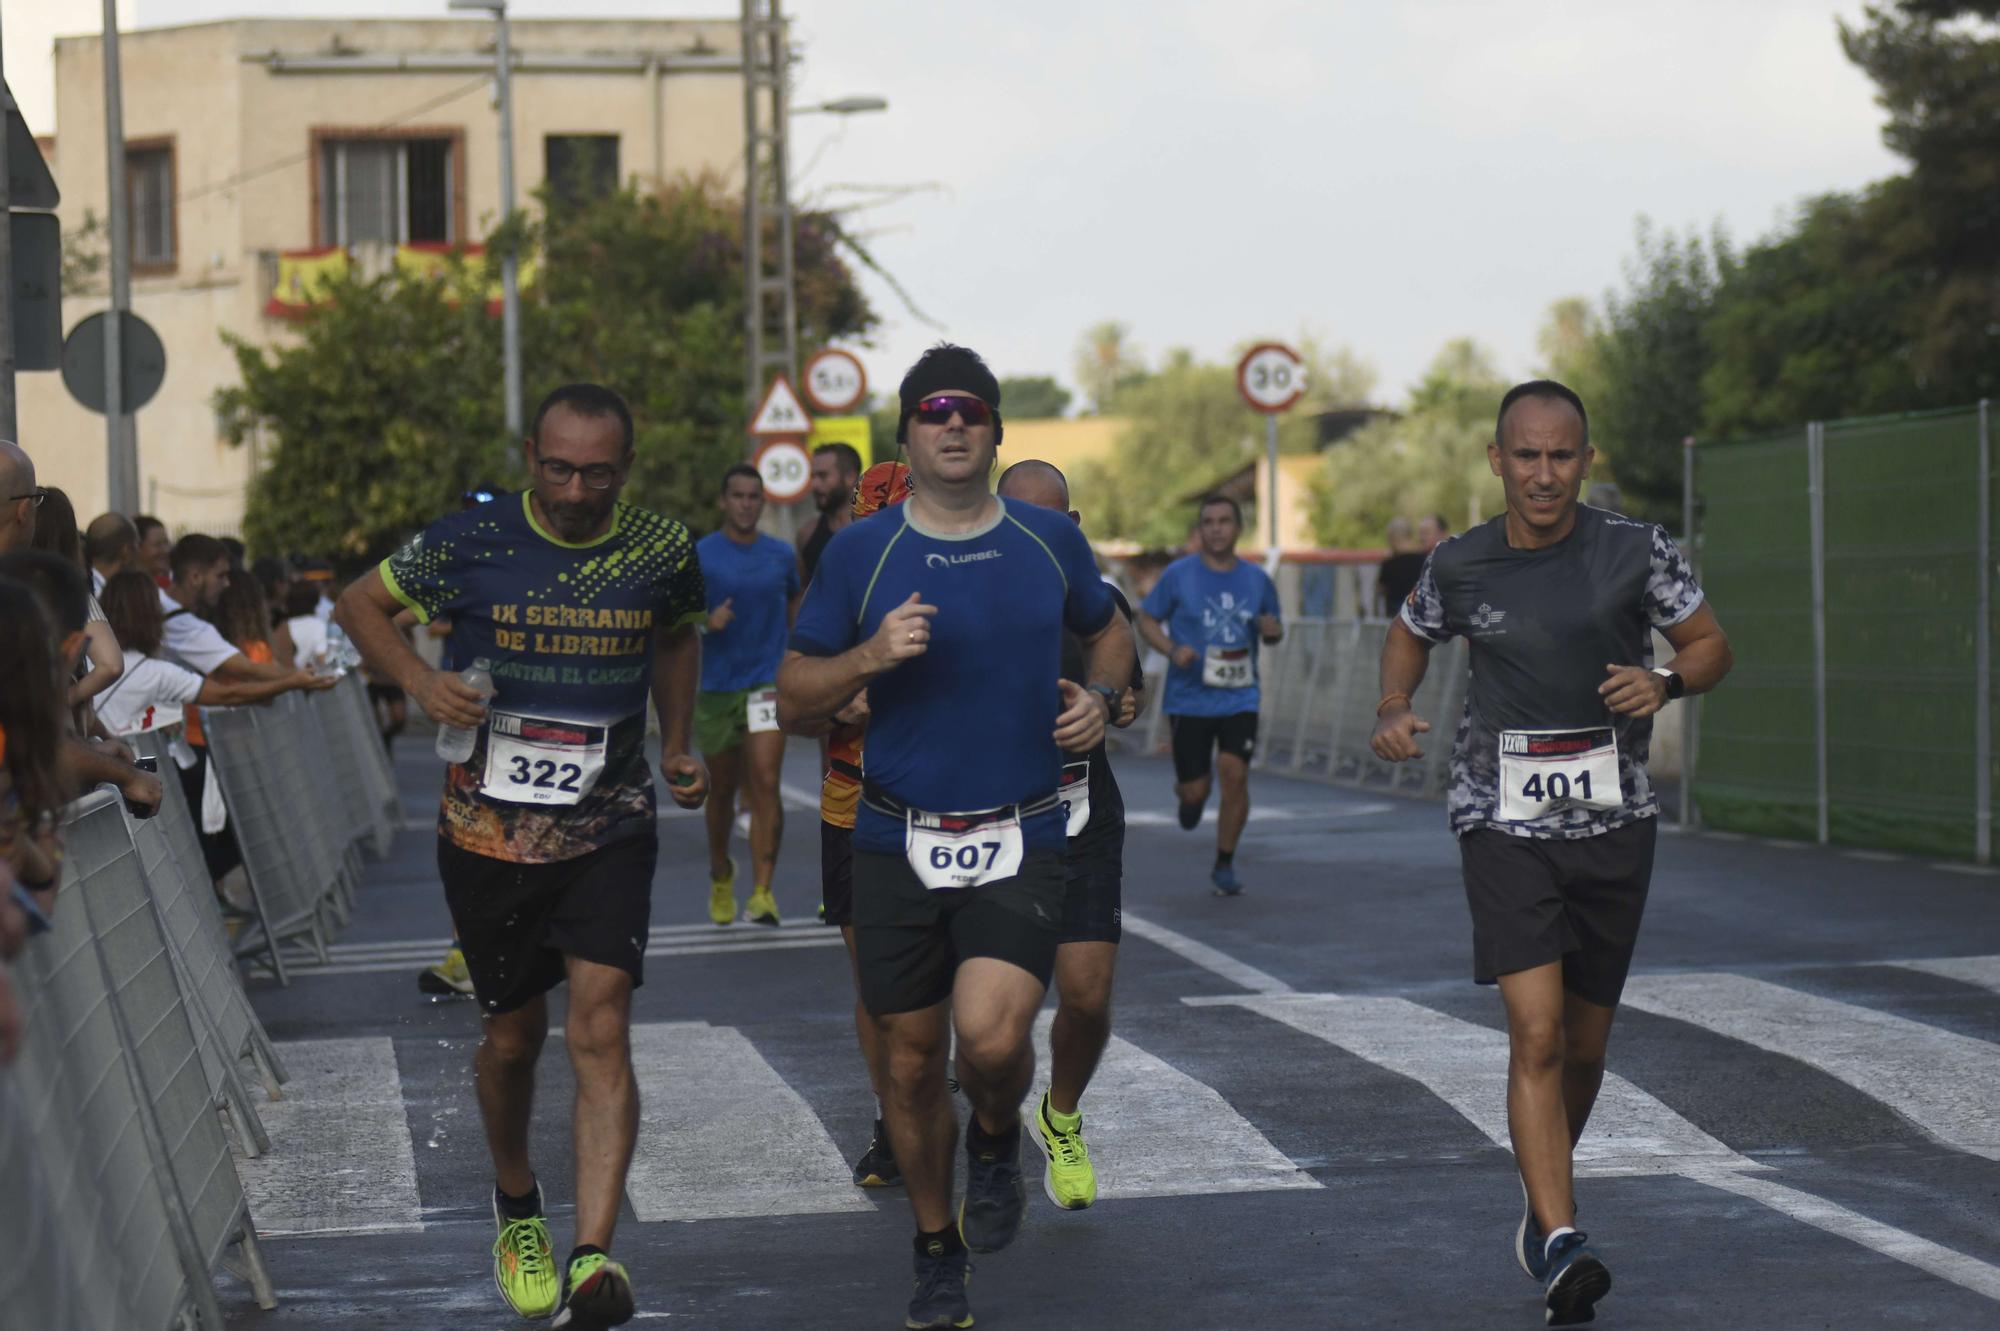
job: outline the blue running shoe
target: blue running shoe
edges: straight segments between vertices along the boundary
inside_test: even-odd
[[[1243,886],[1230,865],[1222,865],[1214,868],[1211,877],[1214,896],[1231,897],[1242,894]]]
[[[965,1290],[970,1271],[969,1256],[963,1249],[946,1255],[940,1242],[933,1240],[926,1249],[919,1249],[915,1256],[914,1291],[904,1326],[912,1331],[962,1331],[975,1325]]]
[[[967,1174],[966,1187],[958,1218],[958,1232],[965,1246],[975,1253],[993,1253],[1008,1247],[1018,1232],[1025,1212],[1026,1192],[1019,1161],[1021,1132],[1018,1126],[1008,1142],[988,1141],[984,1148],[975,1141],[972,1127],[966,1133]]]
[[[1594,1306],[1611,1290],[1612,1278],[1607,1267],[1587,1244],[1587,1235],[1573,1230],[1557,1239],[1548,1255],[1545,1285],[1545,1323],[1550,1326],[1576,1325],[1594,1320]]]

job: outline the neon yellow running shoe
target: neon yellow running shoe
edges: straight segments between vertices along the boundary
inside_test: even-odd
[[[1066,1129],[1059,1127],[1046,1090],[1037,1107],[1034,1137],[1047,1159],[1044,1180],[1045,1193],[1054,1204],[1065,1210],[1079,1210],[1089,1208],[1097,1198],[1097,1179],[1081,1132],[1082,1116],[1076,1114],[1074,1125]]]
[[[558,1276],[546,1223],[542,1213],[539,1185],[536,1190],[536,1215],[529,1219],[509,1220],[500,1208],[497,1193],[494,1200],[494,1214],[500,1233],[493,1246],[495,1284],[506,1303],[520,1318],[537,1320],[548,1317],[558,1306],[560,1295]]]
[[[633,1291],[625,1268],[599,1251],[577,1257],[570,1262],[562,1306],[551,1325],[571,1331],[596,1331],[621,1325],[631,1320],[635,1312]]]
[[[435,995],[472,995],[474,988],[462,950],[454,945],[445,954],[443,960],[419,973],[418,984],[422,992]]]
[[[717,926],[727,926],[735,920],[736,904],[733,889],[735,870],[734,862],[730,859],[727,876],[711,881],[710,917]]]
[[[750,922],[773,927],[778,926],[780,922],[778,910],[773,896],[768,886],[758,886],[753,891],[746,908],[746,915]]]

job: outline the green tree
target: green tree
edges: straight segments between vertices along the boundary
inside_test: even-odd
[[[1005,418],[1022,420],[1061,417],[1067,409],[1072,399],[1072,395],[1051,376],[1005,377],[999,380]]]
[[[1326,544],[1349,547],[1379,545],[1391,517],[1441,513],[1457,528],[1498,511],[1501,504],[1499,484],[1489,470],[1485,446],[1492,437],[1493,410],[1508,385],[1488,351],[1470,339],[1456,339],[1441,349],[1411,393],[1401,416],[1375,421],[1328,449],[1313,483],[1311,514],[1316,539]]]
[[[1090,496],[1092,533],[1133,540],[1148,546],[1177,546],[1186,538],[1193,513],[1188,497],[1234,472],[1244,462],[1262,455],[1262,431],[1258,418],[1245,407],[1237,393],[1233,365],[1202,364],[1188,349],[1173,349],[1157,372],[1119,392],[1116,411],[1129,422],[1109,462],[1088,463],[1078,469],[1072,488]]]
[[[1145,369],[1136,348],[1131,343],[1129,326],[1116,320],[1095,324],[1082,335],[1076,352],[1074,368],[1076,380],[1084,392],[1092,412],[1102,415],[1110,410],[1114,399],[1124,390],[1145,379]]]
[[[485,311],[485,296],[508,249],[538,256],[538,274],[523,297],[524,400],[529,406],[560,383],[588,379],[619,388],[634,408],[637,455],[626,497],[705,527],[716,474],[743,454],[742,244],[739,207],[713,181],[696,179],[650,193],[627,189],[584,208],[558,209],[538,221],[519,216],[492,237],[485,259],[469,262],[443,283],[384,277],[344,283],[302,325],[297,344],[268,348],[232,340],[243,382],[216,395],[234,441],[256,432],[271,444],[270,462],[252,483],[245,535],[258,549],[333,553],[357,561],[385,553],[413,528],[454,507],[458,491],[477,479],[519,480],[515,441],[503,439],[498,322]],[[795,234],[800,345],[806,349],[865,334],[875,320],[840,252],[843,242],[836,219],[807,213],[798,218]]]

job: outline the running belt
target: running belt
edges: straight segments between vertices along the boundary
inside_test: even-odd
[[[896,820],[904,820],[912,807],[890,795],[874,782],[863,779],[863,802],[877,812]],[[1018,819],[1025,819],[1055,809],[1060,802],[1058,792],[1051,792],[1017,804],[1003,805],[991,810],[963,811],[985,813],[1010,813]],[[921,810],[927,813],[956,813],[962,811],[943,811]]]

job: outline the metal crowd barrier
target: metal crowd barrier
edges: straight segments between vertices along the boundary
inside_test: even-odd
[[[1251,765],[1363,788],[1434,798],[1442,796],[1448,783],[1450,743],[1460,721],[1469,674],[1467,650],[1462,638],[1435,650],[1412,707],[1433,726],[1423,740],[1424,758],[1403,764],[1384,763],[1369,748],[1379,696],[1378,663],[1390,620],[1308,619],[1289,621],[1283,642],[1260,650],[1260,739]],[[1156,751],[1165,740],[1164,678],[1149,681],[1146,748]]]
[[[269,970],[281,984],[288,984],[286,949],[302,945],[323,962],[329,940],[351,914],[363,840],[378,854],[385,854],[394,829],[395,790],[359,676],[349,675],[330,691],[308,695],[291,693],[260,707],[203,708],[203,719],[211,756],[251,888],[255,923],[236,943],[237,955]]]

